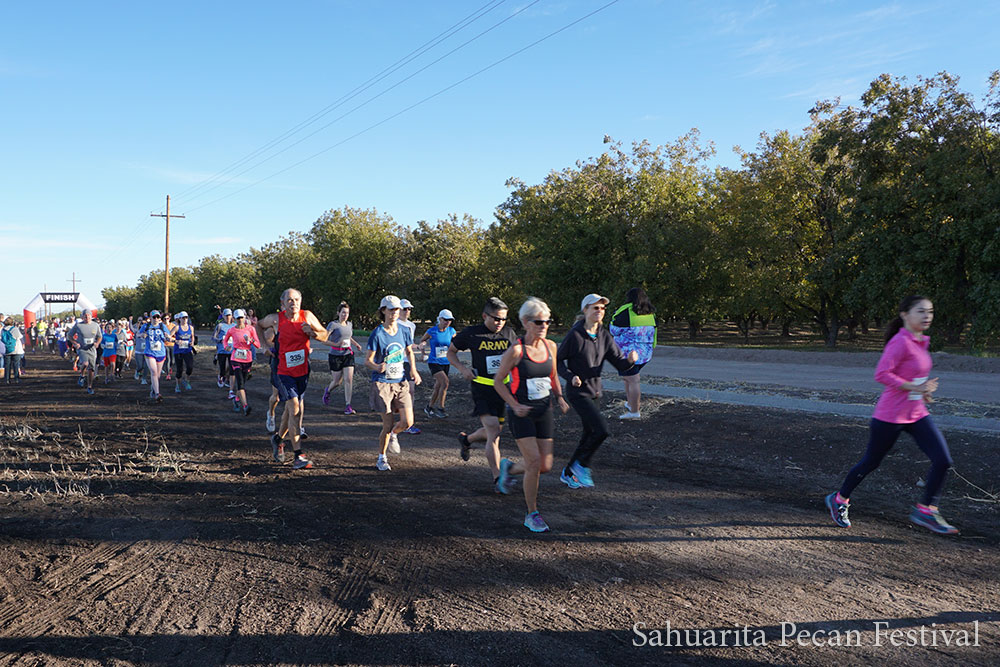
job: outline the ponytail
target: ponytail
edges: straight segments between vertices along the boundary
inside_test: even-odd
[[[929,300],[925,297],[920,295],[912,295],[903,299],[897,311],[897,315],[890,321],[886,329],[884,337],[884,344],[893,338],[904,325],[903,319],[899,313],[909,312],[918,302],[925,300]]]

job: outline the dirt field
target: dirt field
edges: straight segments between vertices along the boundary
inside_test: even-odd
[[[927,464],[906,436],[886,461],[853,495],[851,530],[833,526],[822,501],[864,449],[865,427],[850,420],[692,402],[646,401],[642,422],[619,423],[620,396],[605,401],[612,434],[594,461],[595,489],[570,491],[552,473],[542,480],[540,507],[553,532],[536,536],[522,527],[523,497],[494,495],[481,449],[467,463],[460,461],[455,433],[473,427],[467,389],[457,380],[448,398],[451,418],[427,422],[418,412],[419,435],[403,436],[391,473],[374,470],[377,418],[366,410],[345,418],[341,392],[328,409],[319,400],[328,375],[316,361],[306,410],[307,450],[317,467],[304,472],[273,464],[263,423],[267,378],[259,372],[250,383],[253,416],[240,417],[215,385],[208,355],[199,355],[195,391],[176,397],[169,382],[162,405],[149,404],[145,388],[128,378],[87,397],[64,362],[32,355],[30,376],[17,388],[0,386],[0,664],[457,664],[461,665],[560,664],[997,664],[1000,659],[1000,484],[1000,437],[946,432],[958,472],[950,475],[941,509],[963,534],[945,539],[913,527],[905,520]],[[557,419],[556,464],[564,463],[580,432],[573,412]],[[366,404],[367,380],[358,378],[355,407]],[[511,457],[517,450],[505,431],[501,448]],[[417,405],[423,407],[430,390],[419,388]]]

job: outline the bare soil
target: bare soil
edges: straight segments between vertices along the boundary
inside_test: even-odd
[[[86,396],[63,360],[32,354],[30,374],[20,386],[0,388],[0,665],[114,664],[483,664],[996,664],[1000,659],[1000,485],[1000,436],[946,432],[958,473],[950,475],[941,511],[963,531],[956,539],[933,535],[906,522],[927,462],[906,436],[852,497],[852,529],[834,526],[822,501],[864,450],[865,427],[839,418],[673,400],[646,400],[641,422],[619,422],[620,396],[604,398],[611,434],[594,461],[595,490],[568,490],[557,478],[581,431],[574,412],[557,418],[556,469],[541,481],[540,508],[553,531],[537,536],[522,527],[523,497],[495,495],[481,449],[462,463],[455,434],[475,427],[466,384],[456,379],[447,399],[451,417],[427,422],[418,411],[419,435],[403,436],[391,473],[374,470],[378,418],[366,410],[367,379],[357,378],[354,403],[360,414],[344,417],[341,390],[328,408],[319,399],[329,374],[316,361],[306,404],[307,451],[317,467],[303,472],[273,463],[263,422],[268,380],[261,371],[249,383],[254,414],[236,414],[214,381],[208,355],[199,355],[194,391],[177,396],[166,382],[163,404],[150,404],[144,387],[127,378]],[[892,646],[887,632],[967,631],[971,635],[978,621],[978,646],[943,645]],[[633,627],[645,630],[696,629],[703,645],[651,646]],[[861,646],[817,646],[781,636],[791,622],[823,644],[837,632],[857,631]],[[736,646],[735,629],[764,646]],[[501,443],[505,455],[517,457],[508,432]],[[426,404],[429,388],[418,388],[418,408]]]

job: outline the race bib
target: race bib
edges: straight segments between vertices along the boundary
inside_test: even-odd
[[[92,345],[94,342],[95,338],[93,337],[84,337],[84,345]]]
[[[499,371],[501,363],[502,355],[493,355],[485,357],[487,374],[494,375]]]
[[[235,350],[232,354],[232,359],[239,362],[245,362],[251,360],[251,354],[249,350],[241,348]]]
[[[157,340],[158,341],[151,341],[149,347],[152,352],[159,352],[162,350],[163,346],[162,342]]]
[[[908,400],[914,401],[916,400],[920,400],[923,398],[923,394],[920,392],[908,392]],[[921,378],[914,378],[911,382],[915,384],[921,384],[925,383],[928,379],[926,376]]]
[[[115,342],[113,341],[108,341],[104,343],[104,348],[110,350],[116,349],[115,348]]]
[[[179,338],[176,342],[176,346],[179,348],[184,349],[189,347],[191,341],[180,339]]]
[[[438,346],[435,348],[434,357],[441,359],[446,359],[447,357],[448,346]]]
[[[404,370],[402,361],[395,363],[390,363],[386,364],[385,375],[386,379],[391,380],[400,380],[403,378]]]
[[[285,364],[287,368],[292,368],[304,365],[306,358],[305,350],[295,350],[293,351],[289,351],[285,353]]]
[[[549,377],[541,378],[530,378],[526,380],[527,391],[529,400],[537,400],[546,398],[550,395],[551,385],[551,381]]]

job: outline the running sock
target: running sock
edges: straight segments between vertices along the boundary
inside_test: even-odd
[[[299,456],[303,455],[303,450],[299,449],[298,450],[294,450],[294,454],[297,456]]]
[[[922,513],[926,515],[932,515],[933,511],[927,506],[918,503],[916,506],[918,510]]]
[[[839,492],[838,492],[835,498],[836,502],[843,504],[849,504],[849,499],[845,498],[843,498]]]
[[[468,438],[468,434],[464,434],[461,436],[463,445],[467,447],[471,447],[471,443]]]

